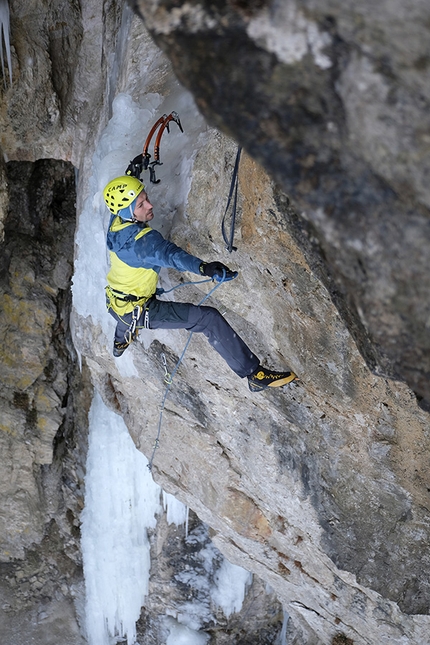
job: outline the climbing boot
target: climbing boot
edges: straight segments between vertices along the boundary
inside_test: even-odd
[[[249,389],[253,392],[260,391],[269,387],[281,387],[297,379],[297,377],[295,373],[291,371],[282,372],[270,371],[260,365],[255,372],[248,376]]]
[[[120,357],[124,352],[126,350],[130,343],[126,342],[121,343],[116,341],[114,341],[113,350],[113,356],[116,357]]]

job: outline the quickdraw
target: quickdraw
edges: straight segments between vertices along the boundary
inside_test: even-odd
[[[124,334],[124,342],[114,341],[114,349],[121,351],[125,350],[132,342],[138,338],[139,328],[137,327],[137,323],[141,315],[142,311],[142,306],[136,305],[132,312],[131,320],[129,325],[127,329]]]
[[[157,120],[151,129],[145,141],[142,154],[135,157],[130,163],[126,170],[125,174],[136,177],[140,180],[143,171],[149,169],[151,183],[157,184],[161,181],[156,178],[155,169],[155,165],[162,165],[160,158],[160,145],[162,136],[165,130],[170,134],[170,127],[169,125],[172,121],[176,123],[182,133],[184,133],[179,116],[177,112],[172,111],[169,115],[165,114]],[[154,149],[154,160],[150,162],[151,156],[148,151],[152,139],[158,128],[158,132],[155,140]]]
[[[166,385],[170,385],[172,381],[172,377],[170,373],[168,372],[167,367],[166,355],[163,353],[161,355],[162,362],[164,369],[165,373],[164,378],[164,382]]]
[[[139,320],[142,310],[142,306],[141,308],[138,304],[133,310],[130,324],[124,335],[124,338],[128,345],[135,340],[138,336],[138,329],[136,329],[138,320]]]

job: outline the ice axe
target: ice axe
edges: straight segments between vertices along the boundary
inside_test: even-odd
[[[165,130],[170,133],[169,125],[172,121],[177,124],[181,132],[184,132],[177,112],[172,111],[169,115],[165,114],[157,120],[151,129],[145,141],[143,152],[132,160],[126,170],[125,174],[133,176],[140,179],[141,173],[149,168],[150,176],[150,182],[156,184],[161,181],[156,179],[155,170],[155,165],[162,165],[160,158],[160,145],[162,136]],[[148,151],[152,138],[158,129],[154,147],[154,160],[150,162],[151,156]]]

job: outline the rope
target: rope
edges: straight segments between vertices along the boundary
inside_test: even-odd
[[[227,245],[226,248],[230,253],[237,250],[237,247],[234,247],[233,244],[237,206],[238,182],[238,172],[241,153],[242,148],[239,145],[238,147],[229,194],[227,204],[222,221],[221,228],[224,241]],[[230,204],[234,193],[234,197],[231,222],[230,227],[230,234],[228,240],[225,230],[225,221]]]
[[[169,375],[165,366],[166,374],[165,379],[168,379],[167,384],[161,405],[156,439],[155,440],[152,454],[147,466],[151,472],[155,453],[159,445],[159,440],[161,432],[162,418],[166,400],[168,395],[174,378],[187,350],[194,332],[190,332],[187,341],[183,350],[171,374]],[[223,269],[223,277],[204,297],[197,305],[200,306],[213,294],[216,289],[218,289],[225,280],[226,273]],[[186,284],[198,284],[202,282],[212,281],[210,279],[197,282],[186,283],[182,283],[171,289],[170,291]],[[168,291],[164,292],[168,294]]]
[[[170,289],[166,290],[162,288],[157,288],[156,293],[156,295],[160,295],[169,293],[174,290],[183,286],[190,285],[202,284],[207,282],[211,282],[213,278],[208,278],[208,279],[197,281],[189,281],[182,283],[180,283]]]

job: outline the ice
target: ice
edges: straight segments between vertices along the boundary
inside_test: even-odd
[[[235,565],[224,559],[220,567],[215,576],[215,585],[212,592],[212,597],[215,603],[221,607],[224,613],[227,618],[234,613],[240,611],[245,597],[247,588],[252,582],[252,574],[239,566]]]
[[[155,484],[147,467],[147,460],[135,447],[122,418],[107,408],[97,392],[91,407],[89,418],[89,445],[87,463],[85,506],[81,516],[82,546],[86,592],[87,637],[90,645],[110,645],[112,637],[126,637],[128,645],[134,644],[136,633],[135,624],[140,614],[148,588],[150,558],[147,528],[156,526],[156,514],[161,511],[160,502],[160,487]]]
[[[132,354],[131,350],[129,348],[122,356],[115,359],[115,362],[121,375],[126,378],[129,377],[139,377],[139,373],[133,361]],[[113,337],[113,329],[112,331],[112,339]]]
[[[188,508],[181,502],[174,497],[174,496],[163,491],[163,507],[167,512],[167,521],[169,524],[173,523],[179,526],[185,524],[187,520],[188,512]]]
[[[175,581],[190,589],[191,600],[178,605],[176,619],[181,624],[195,631],[201,630],[206,625],[215,622],[214,610],[217,606],[221,608],[226,617],[240,610],[248,587],[252,580],[252,575],[240,567],[230,564],[222,555],[210,539],[207,525],[201,524],[192,530],[185,542],[193,553],[192,566],[189,560],[185,560],[186,566],[173,576]]]
[[[10,14],[8,0],[0,0],[0,55],[3,77],[6,86],[6,81],[4,61],[3,42],[4,40],[4,49],[6,53],[6,58],[8,66],[10,86],[12,83],[12,68],[10,42]]]
[[[185,536],[188,537],[189,527],[189,507],[187,506],[186,518],[185,523]]]
[[[88,193],[79,216],[76,238],[77,250],[72,288],[74,309],[83,317],[91,317],[94,324],[99,324],[110,342],[112,330],[106,308],[104,291],[108,269],[108,256],[105,240],[110,217],[103,199],[103,188],[113,178],[123,174],[131,159],[142,151],[147,132],[160,115],[174,109],[179,112],[185,132],[181,133],[175,123],[170,124],[170,135],[166,132],[163,136],[160,148],[161,166],[157,166],[157,176],[161,181],[158,185],[150,184],[148,173],[142,177],[154,206],[155,219],[150,225],[165,235],[170,231],[173,219],[183,213],[191,183],[192,169],[195,154],[204,143],[202,136],[206,129],[189,94],[183,90],[179,91],[175,84],[167,99],[155,93],[145,96],[145,107],[125,93],[118,94],[113,102],[111,119],[100,137],[92,162],[92,174],[88,181]],[[162,270],[161,280],[167,272]]]
[[[206,645],[210,637],[206,634],[194,630],[175,621],[170,617],[166,622],[168,623],[169,635],[166,641],[166,645]]]
[[[126,638],[128,645],[134,645],[136,634],[136,624],[148,591],[150,564],[150,550],[146,529],[156,527],[156,516],[161,510],[160,500],[161,488],[155,484],[147,467],[147,459],[136,448],[121,417],[107,408],[96,391],[89,415],[89,443],[87,463],[85,506],[81,516],[82,549],[86,590],[86,628],[89,645],[110,645],[120,639]],[[176,623],[172,623],[168,643],[199,645],[207,642],[207,635],[198,632],[204,622],[211,618],[209,598],[222,608],[226,618],[241,608],[247,587],[252,579],[251,574],[224,559],[208,538],[207,529],[203,527],[187,539],[191,543],[202,543],[199,569],[181,571],[175,578],[200,592],[200,599],[182,604]],[[167,522],[180,525],[187,521],[187,507],[171,495],[163,492],[163,504],[167,510]]]
[[[284,609],[283,614],[283,622],[281,632],[279,636],[279,641],[280,641],[279,645],[287,645],[286,637],[287,631],[287,627],[289,619],[289,615]]]

